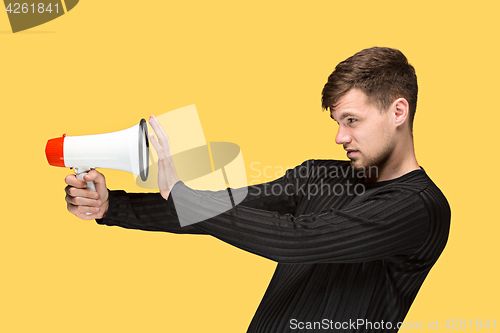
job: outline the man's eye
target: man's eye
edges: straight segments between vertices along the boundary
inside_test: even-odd
[[[358,120],[354,118],[348,118],[347,122],[348,120],[348,123],[352,123]]]

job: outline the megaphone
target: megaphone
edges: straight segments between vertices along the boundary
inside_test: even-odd
[[[103,168],[126,171],[134,174],[140,176],[143,181],[147,181],[149,169],[149,145],[147,125],[144,118],[136,125],[124,130],[108,133],[92,135],[72,136],[68,136],[65,134],[61,137],[48,140],[45,150],[48,163],[53,166],[66,167],[73,168],[78,179],[85,181],[83,178],[89,171],[98,167]],[[87,182],[87,188],[95,191],[95,186],[93,182]]]

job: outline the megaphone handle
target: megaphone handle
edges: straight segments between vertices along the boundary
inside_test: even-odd
[[[76,178],[85,182],[84,177],[88,172],[89,171],[93,169],[94,168],[86,168],[86,170],[85,171],[81,171],[76,167],[75,166],[74,170],[76,174]],[[87,189],[94,191],[96,191],[95,185],[93,181],[87,182],[86,180],[87,185]],[[86,215],[91,215],[91,213],[86,213]]]

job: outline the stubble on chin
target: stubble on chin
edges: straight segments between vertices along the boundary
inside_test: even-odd
[[[378,168],[377,165],[378,165],[376,160],[375,159],[367,160],[366,160],[358,158],[354,159],[350,159],[350,167],[356,171],[357,172],[367,172],[367,171],[372,169],[373,168]]]
[[[352,160],[351,158],[350,162],[350,166],[353,170],[358,171],[363,171],[367,168],[358,160],[360,159]]]
[[[358,170],[359,168],[355,163],[355,161],[351,159],[350,162],[350,167],[355,170]]]

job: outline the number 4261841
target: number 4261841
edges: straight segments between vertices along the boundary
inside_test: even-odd
[[[51,13],[54,11],[59,14],[59,4],[55,3],[53,7],[50,2],[46,7],[44,3],[39,3],[37,4],[33,3],[29,4],[25,3],[9,3],[6,9],[7,12],[16,14],[29,13],[37,13],[41,14],[46,12]]]
[[[460,320],[456,319],[451,319],[453,320],[448,319],[443,326],[449,329],[464,329],[468,328],[473,329],[488,329],[491,327],[492,329],[496,329],[496,319],[491,321],[487,320],[484,323],[481,319],[473,320],[472,319],[467,321],[464,319]]]

